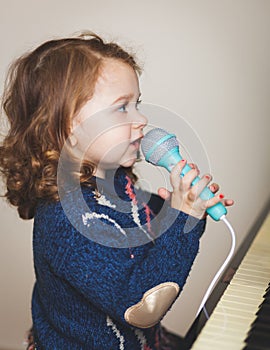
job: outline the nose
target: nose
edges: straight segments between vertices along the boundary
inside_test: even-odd
[[[132,122],[133,128],[138,128],[142,129],[147,125],[148,121],[147,117],[145,116],[137,110],[136,113],[135,111],[132,119],[134,120]]]

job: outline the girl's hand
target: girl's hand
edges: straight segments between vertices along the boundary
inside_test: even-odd
[[[193,186],[191,186],[192,181],[199,175],[199,170],[197,166],[193,164],[188,164],[192,168],[182,179],[180,176],[182,170],[186,164],[186,160],[182,160],[173,168],[170,177],[170,179],[173,190],[170,192],[164,188],[159,188],[158,193],[162,199],[171,201],[171,207],[182,211],[199,219],[207,216],[206,209],[214,205],[219,202],[222,202],[226,206],[230,206],[234,204],[234,201],[230,199],[225,199],[223,194],[217,195],[206,201],[201,199],[199,196],[202,191],[207,185],[213,193],[217,193],[219,186],[214,183],[208,186],[212,179],[211,175],[204,175],[199,182],[198,182]]]

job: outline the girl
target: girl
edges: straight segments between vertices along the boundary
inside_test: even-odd
[[[34,348],[40,350],[86,350],[105,349],[152,350],[171,349],[159,322],[179,295],[185,283],[198,250],[200,238],[205,228],[205,209],[222,200],[225,205],[232,205],[232,200],[223,200],[223,195],[216,196],[207,202],[201,200],[197,194],[212,181],[209,175],[204,176],[198,184],[191,188],[191,182],[199,173],[196,166],[181,179],[179,175],[186,162],[182,160],[171,172],[172,193],[161,187],[158,197],[135,188],[136,177],[132,172],[147,120],[138,109],[140,94],[138,79],[139,68],[133,57],[114,43],[106,43],[97,35],[89,34],[80,37],[49,41],[17,60],[11,69],[3,98],[3,107],[10,124],[10,129],[0,148],[0,163],[7,189],[6,196],[9,202],[18,208],[19,216],[24,219],[34,218],[33,248],[36,279],[32,299],[32,307]],[[189,216],[194,221],[188,233],[184,233],[184,226]],[[210,187],[214,193],[218,190],[218,185],[212,183]]]

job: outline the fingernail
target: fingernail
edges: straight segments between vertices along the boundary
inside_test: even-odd
[[[181,162],[185,162],[187,160],[183,159],[182,158]]]
[[[205,177],[208,181],[211,177],[209,175],[205,175]]]
[[[224,197],[223,193],[222,195],[221,193],[219,196],[220,199],[223,199]]]

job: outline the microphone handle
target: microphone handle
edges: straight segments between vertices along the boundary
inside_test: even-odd
[[[227,214],[227,210],[224,205],[220,202],[211,207],[207,208],[206,212],[216,221],[219,221],[222,216]],[[212,191],[207,187],[205,187],[200,194],[200,198],[204,200],[207,200],[213,197],[214,197],[214,195]],[[180,175],[182,177],[189,171],[192,169],[188,164],[186,164],[182,171]],[[192,186],[196,184],[200,179],[199,175],[192,182]]]
[[[182,158],[179,152],[179,149],[180,148],[176,147],[173,149],[162,158],[159,161],[157,165],[165,167],[169,172],[172,170],[173,166],[175,166],[178,162],[182,160]],[[216,221],[219,221],[221,217],[227,214],[227,210],[224,205],[220,202],[209,208],[205,211]],[[204,200],[207,200],[213,197],[214,197],[214,195],[210,190],[208,187],[205,187],[200,194],[200,198]],[[187,172],[191,170],[191,168],[187,163],[181,172],[180,176],[183,177]],[[200,179],[199,175],[192,181],[192,186],[196,184]]]

